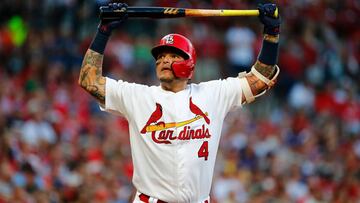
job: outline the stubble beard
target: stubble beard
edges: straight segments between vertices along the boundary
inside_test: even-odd
[[[159,77],[160,82],[162,83],[166,83],[170,84],[173,83],[176,78],[174,75],[174,73],[170,74],[165,74]]]
[[[172,78],[160,78],[160,82],[165,83],[171,83],[175,80]]]

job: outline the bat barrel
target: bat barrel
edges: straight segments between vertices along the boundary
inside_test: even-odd
[[[257,10],[235,10],[215,9],[186,9],[185,11],[185,15],[188,17],[214,17],[216,16],[221,17],[242,16],[257,16],[259,15],[259,11]]]
[[[132,18],[134,17],[139,18],[143,17],[152,18],[169,18],[184,17],[185,13],[184,9],[179,8],[175,8],[153,7],[129,7],[125,10],[120,9],[116,10],[111,9],[109,6],[101,6],[100,9],[100,17],[101,19],[112,20],[120,19],[124,16],[124,12],[127,12],[128,17]]]

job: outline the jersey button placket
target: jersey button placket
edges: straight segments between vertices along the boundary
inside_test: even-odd
[[[184,187],[185,173],[185,168],[184,170],[185,165],[184,160],[184,153],[183,144],[184,144],[183,140],[177,140],[176,148],[177,154],[177,171],[178,177],[177,175],[178,181],[178,195],[182,197]],[[176,114],[174,115],[177,115],[176,122],[178,122],[184,119],[182,115],[183,115],[185,110],[183,107],[184,104],[182,103],[186,101],[186,96],[184,96],[183,92],[179,94],[178,94],[176,99],[174,103],[175,103],[174,107],[175,107]],[[178,137],[180,135],[179,134],[183,128],[185,126],[181,126],[183,127],[176,128],[176,133]]]
[[[179,158],[179,140],[173,140],[172,143],[174,148],[174,152],[175,156],[174,155],[175,163],[177,163],[174,168],[175,168],[175,178],[176,184],[175,182],[176,188],[176,194],[178,195],[178,199],[180,199],[179,195],[180,191],[180,184],[179,184],[181,180],[179,166],[180,161]],[[176,122],[178,122],[178,119],[179,111],[177,103],[177,98],[175,94],[174,97],[173,104],[172,106],[175,113],[174,115],[173,113],[174,118],[172,119]],[[174,130],[177,138],[179,134],[178,128],[176,126]]]
[[[184,164],[185,159],[184,154],[186,154],[186,152],[184,149],[184,143],[186,143],[182,140],[178,140],[176,146],[177,150],[177,159],[178,183],[178,193],[179,195],[183,194],[185,186],[185,182],[184,181],[186,180],[185,173],[185,162]],[[182,102],[184,102],[184,98],[186,98],[186,96],[179,94],[177,99],[175,103],[175,108],[176,114],[178,117],[176,121],[178,122],[184,119],[181,115],[185,114],[184,113],[183,111],[185,110],[182,105],[183,105]],[[184,127],[183,125],[182,127],[176,128],[176,132],[177,136],[178,136]]]

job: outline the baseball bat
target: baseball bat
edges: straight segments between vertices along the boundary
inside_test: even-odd
[[[124,12],[127,12],[128,17],[136,17],[159,18],[167,18],[190,17],[204,17],[225,16],[259,16],[259,10],[243,10],[221,9],[193,9],[185,8],[163,7],[127,7],[127,9],[119,9],[115,10],[107,6],[100,6],[100,18],[108,20],[115,20],[122,17]],[[278,9],[276,9],[274,13],[274,17],[278,17]]]

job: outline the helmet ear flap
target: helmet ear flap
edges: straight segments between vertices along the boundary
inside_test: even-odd
[[[190,79],[192,78],[195,66],[195,65],[192,59],[188,59],[188,60],[176,62],[172,63],[171,67],[176,77],[181,78],[185,78]]]

